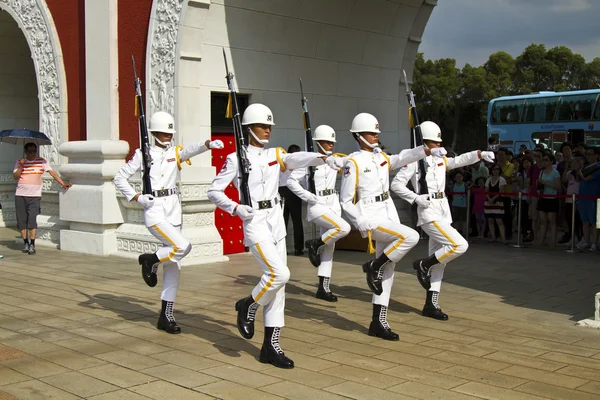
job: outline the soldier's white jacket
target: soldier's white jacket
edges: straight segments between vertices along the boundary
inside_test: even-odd
[[[391,171],[426,157],[424,148],[420,146],[413,149],[403,151],[401,154],[389,156],[383,152],[375,153],[364,151],[360,151],[350,154],[343,170],[340,197],[341,206],[351,223],[357,228],[360,218],[375,218],[386,217],[396,222],[400,222],[393,202],[389,194],[389,176]],[[387,196],[386,201],[376,201],[376,196]]]
[[[417,210],[418,219],[417,226],[434,221],[452,223],[451,211],[445,194],[446,180],[446,173],[450,170],[468,165],[473,164],[480,160],[479,155],[479,151],[472,151],[453,158],[429,156],[425,158],[426,168],[426,178],[428,192],[430,195],[431,206],[424,208],[419,206]],[[391,185],[392,190],[405,200],[412,204],[419,195],[405,186],[411,181],[414,188],[418,188],[417,184],[420,176],[418,161],[407,165],[400,169],[393,181]],[[443,197],[435,198],[438,193],[444,194]]]
[[[341,215],[341,210],[338,193],[335,189],[338,172],[327,165],[322,165],[315,168],[314,175],[315,189],[320,201],[316,204],[307,204],[307,221],[311,221],[331,211],[335,212],[337,215]],[[289,189],[297,196],[305,202],[307,202],[309,192],[308,189],[308,177],[306,168],[294,169],[286,183]],[[331,194],[323,195],[323,191],[330,191]]]
[[[187,161],[192,157],[209,150],[203,143],[193,143],[185,147],[173,146],[166,148],[155,146],[150,146],[150,154],[152,161],[150,172],[151,183],[153,191],[176,188],[181,163]],[[166,220],[173,225],[182,225],[182,215],[181,206],[178,194],[162,197],[155,197],[155,204],[144,211],[145,226],[150,227]],[[135,173],[143,171],[143,161],[141,149],[137,149],[130,161],[121,168],[113,180],[116,186],[129,202],[138,193],[128,181]]]
[[[251,165],[248,183],[252,205],[255,210],[254,216],[251,220],[243,222],[244,232],[244,242],[247,247],[265,240],[272,240],[275,244],[286,236],[286,231],[278,191],[280,174],[289,169],[294,169],[309,166],[316,166],[323,165],[324,161],[318,153],[299,152],[288,154],[281,148],[261,148],[249,145],[247,149],[247,155]],[[223,192],[232,181],[237,189],[239,182],[239,171],[237,158],[235,153],[230,153],[227,158],[221,170],[210,186],[208,193],[208,199],[218,207],[232,215],[238,203],[230,199]],[[258,203],[264,200],[270,200],[275,207],[259,210]]]

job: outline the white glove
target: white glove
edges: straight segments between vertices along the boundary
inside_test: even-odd
[[[211,149],[223,149],[224,147],[224,145],[222,141],[220,140],[216,140],[214,141],[210,141],[209,144],[208,148]]]
[[[155,201],[154,197],[152,195],[148,194],[142,194],[138,196],[137,202],[141,204],[146,209],[150,208],[154,205]]]
[[[316,195],[312,193],[308,193],[310,194],[307,194],[307,198],[306,200],[307,204],[312,205],[317,204],[319,201],[319,197]]]
[[[356,227],[359,231],[363,237],[366,237],[369,230],[371,230],[371,225],[369,219],[365,218],[362,218],[357,221],[357,225]]]
[[[495,158],[495,154],[491,151],[482,151],[481,154],[482,159],[487,162],[492,163],[493,163]]]
[[[341,169],[344,165],[344,159],[338,157],[330,156],[325,159],[326,164],[331,168],[337,171],[337,170]]]
[[[421,194],[423,195],[418,195],[415,199],[414,203],[416,203],[419,207],[426,208],[430,206],[431,202],[429,198],[429,194]]]
[[[251,220],[254,216],[255,211],[252,207],[244,205],[238,205],[235,212],[235,215],[239,216],[243,221]]]
[[[435,157],[444,157],[447,153],[446,149],[442,147],[438,148],[432,148],[431,151],[431,155]]]

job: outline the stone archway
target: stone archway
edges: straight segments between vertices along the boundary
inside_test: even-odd
[[[63,160],[58,151],[60,144],[68,138],[67,111],[67,97],[65,73],[61,50],[56,30],[49,10],[43,0],[0,0],[0,9],[11,17],[18,27],[25,39],[32,60],[36,92],[37,108],[34,118],[29,118],[26,126],[20,126],[18,120],[12,124],[18,126],[3,126],[3,128],[14,128],[25,127],[41,131],[51,138],[53,145],[40,147],[40,155],[48,160],[51,165],[57,166],[61,164]],[[59,244],[59,231],[61,223],[59,218],[58,195],[52,180],[49,178],[44,180],[43,188],[44,192],[42,212],[38,220],[39,225],[38,234],[39,244]],[[11,192],[10,196],[14,195],[14,182],[11,175],[12,165],[6,175],[10,177]],[[3,197],[9,210],[15,202]],[[6,218],[3,225],[12,225],[16,222]],[[18,151],[18,157],[22,152]]]

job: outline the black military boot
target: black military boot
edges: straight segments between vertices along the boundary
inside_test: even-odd
[[[316,294],[316,298],[331,302],[337,302],[337,298],[331,291],[329,286],[330,278],[328,277],[319,276],[319,287]]]
[[[294,368],[294,363],[290,358],[286,357],[279,344],[280,334],[281,327],[265,327],[265,333],[263,345],[261,349],[259,360],[262,363],[269,363],[279,368],[289,369]]]
[[[368,332],[369,336],[375,336],[384,339],[384,340],[397,341],[399,340],[399,335],[392,331],[387,321],[387,307],[382,305],[373,304],[373,314],[372,321],[369,328]]]
[[[254,335],[254,323],[256,314],[259,304],[255,302],[251,295],[246,298],[241,299],[237,301],[235,305],[235,309],[238,313],[237,318],[237,327],[241,335],[246,339],[251,339]]]
[[[158,330],[163,330],[171,334],[177,334],[181,333],[181,329],[177,324],[174,318],[173,314],[173,310],[174,302],[162,300],[162,307],[157,326]]]
[[[373,260],[369,261],[362,266],[363,270],[366,274],[367,283],[372,292],[377,295],[381,295],[382,291],[382,283],[383,273],[387,264],[392,261],[384,254],[381,254],[379,257]]]
[[[427,297],[426,302],[422,311],[422,316],[430,317],[435,319],[444,321],[448,320],[448,315],[442,312],[441,308],[439,306],[438,302],[439,292],[435,291],[427,291]]]
[[[148,286],[152,287],[156,286],[157,282],[157,271],[158,265],[160,261],[156,255],[147,253],[139,256],[138,260],[140,265],[142,266],[142,276],[144,280]]]
[[[417,260],[413,262],[413,267],[417,272],[417,277],[419,282],[424,289],[429,290],[430,286],[430,268],[435,265],[439,263],[434,253],[427,258]]]
[[[319,237],[318,239],[314,239],[306,241],[305,245],[308,251],[308,256],[311,263],[314,267],[319,267],[321,262],[320,258],[320,254],[322,247],[326,245]]]

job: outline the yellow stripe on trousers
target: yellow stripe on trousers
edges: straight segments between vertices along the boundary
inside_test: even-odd
[[[399,238],[392,246],[389,250],[385,252],[385,255],[388,256],[394,251],[397,250],[400,245],[404,242],[406,238],[402,235],[401,234],[385,228],[379,226],[375,229],[394,236],[395,236]]]
[[[339,225],[335,222],[329,218],[324,215],[322,215],[321,218],[322,218],[334,226],[336,230],[335,232],[327,236],[323,241],[324,243],[328,241],[330,239],[337,235],[341,232],[341,229]]]
[[[455,252],[458,246],[452,239],[436,222],[432,222],[433,224],[452,245],[452,249],[439,258],[438,261],[440,262]]]
[[[259,244],[257,242],[256,247],[258,252],[263,261],[266,265],[268,268],[270,272],[270,278],[266,285],[265,286],[259,293],[254,300],[258,302],[264,294],[271,286],[275,278],[275,273],[273,269],[270,265],[265,257]]]
[[[166,258],[161,259],[158,261],[162,262],[167,261],[172,259],[172,258],[179,249],[176,245],[163,231],[159,229],[157,225],[154,225],[153,228],[164,238],[172,245],[173,249]]]

